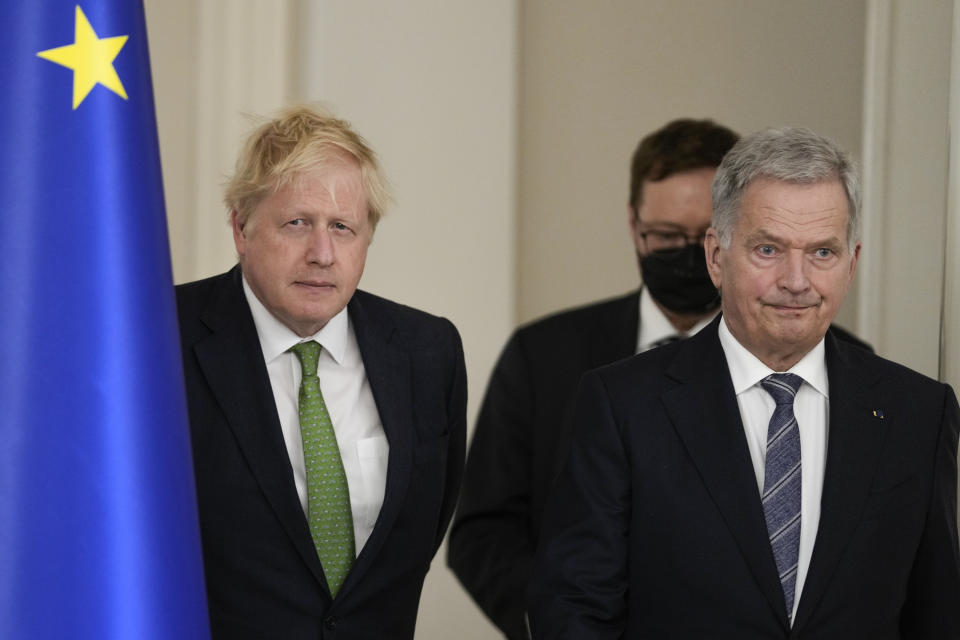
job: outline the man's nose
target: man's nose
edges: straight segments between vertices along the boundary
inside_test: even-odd
[[[335,249],[329,229],[325,227],[319,227],[310,235],[306,258],[308,262],[317,264],[321,266],[330,266],[335,260]]]
[[[810,287],[807,271],[809,265],[802,251],[789,251],[781,266],[780,281],[779,283],[782,288],[794,293],[800,293],[805,291]]]

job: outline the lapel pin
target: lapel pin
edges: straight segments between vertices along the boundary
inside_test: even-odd
[[[873,410],[873,416],[878,418],[880,419],[884,419],[884,415],[883,410],[879,409],[875,409],[877,410]]]

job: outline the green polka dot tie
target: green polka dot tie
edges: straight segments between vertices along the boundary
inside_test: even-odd
[[[354,532],[348,485],[333,426],[320,389],[317,367],[321,346],[314,340],[295,345],[290,349],[299,359],[302,371],[298,405],[307,481],[309,528],[332,595],[336,595],[354,561],[355,555]]]

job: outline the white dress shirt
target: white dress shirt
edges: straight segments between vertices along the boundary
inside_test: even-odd
[[[306,515],[308,508],[305,467],[299,419],[298,396],[302,373],[299,359],[287,350],[297,343],[314,340],[322,346],[317,368],[321,391],[333,425],[348,484],[353,519],[356,551],[358,555],[372,532],[384,500],[389,447],[368,381],[359,348],[346,308],[329,320],[325,326],[313,336],[302,339],[269,312],[252,291],[244,278],[243,287],[255,324],[267,369],[300,502]]]
[[[672,324],[653,299],[646,287],[642,287],[639,298],[639,321],[636,353],[641,353],[650,349],[653,344],[666,338],[673,336],[684,338],[689,337],[697,333],[711,322],[719,310],[700,320],[688,332],[679,332]]]
[[[804,379],[794,400],[794,411],[799,429],[801,448],[801,526],[795,595],[791,621],[795,617],[811,558],[818,529],[829,425],[829,393],[823,339],[788,371]],[[738,342],[722,319],[719,326],[719,336],[730,372],[760,493],[763,488],[768,425],[775,408],[775,400],[758,384],[762,379],[775,372],[770,369]]]

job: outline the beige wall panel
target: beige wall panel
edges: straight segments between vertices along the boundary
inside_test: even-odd
[[[523,321],[565,306],[585,302],[632,289],[638,285],[636,260],[627,230],[626,207],[629,159],[640,137],[678,116],[711,117],[744,133],[769,125],[802,125],[832,137],[859,156],[865,8],[864,1],[728,0],[720,3],[698,0],[660,0],[593,2],[573,0],[529,0],[521,3],[520,162],[518,249],[518,318]],[[856,305],[849,299],[840,321],[854,329]]]
[[[197,14],[193,0],[147,0],[145,3],[157,121],[172,260],[175,277],[180,276],[193,264],[194,245],[191,232],[196,193],[195,131],[196,111],[195,67],[197,52]]]
[[[861,269],[864,285],[860,304],[865,336],[873,342],[880,354],[935,378],[941,373],[941,337],[947,229],[950,69],[953,10],[950,0],[876,0],[871,3],[871,60],[868,84],[872,112],[866,130],[868,146],[875,156],[865,179],[867,211],[865,245]]]
[[[941,334],[942,348],[940,362],[941,379],[952,385],[955,390],[960,389],[960,1],[953,1],[952,50],[950,85],[950,150],[948,166],[948,217],[945,247],[944,318]]]
[[[247,114],[270,113],[289,100],[290,74],[290,22],[291,0],[206,0],[197,3],[180,0],[146,0],[145,5],[150,44],[167,209],[172,249],[174,278],[177,283],[217,274],[231,267],[237,260],[222,198],[222,184],[232,170],[241,141],[252,124]]]

